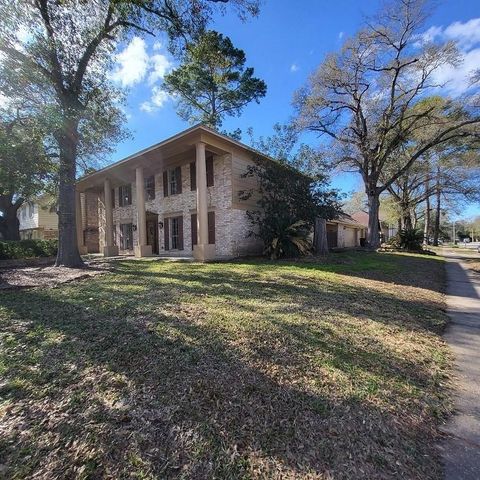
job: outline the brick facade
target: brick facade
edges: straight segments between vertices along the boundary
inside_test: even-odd
[[[214,156],[214,185],[208,188],[208,211],[215,211],[215,252],[217,258],[228,258],[247,254],[260,253],[262,249],[259,241],[247,236],[251,228],[245,210],[233,208],[232,202],[232,156],[228,154],[221,156]],[[152,218],[152,214],[156,215],[158,232],[159,250],[159,255],[186,256],[192,256],[191,221],[191,215],[196,213],[196,190],[191,191],[190,164],[192,160],[181,163],[182,193],[164,197],[163,184],[163,172],[155,173],[155,199],[146,201],[147,218]],[[87,191],[85,203],[86,215],[86,224],[89,228],[96,227],[95,233],[89,233],[86,237],[86,243],[89,251],[102,251],[105,244],[105,210],[103,193],[97,194]],[[113,215],[115,244],[120,247],[120,224],[125,223],[137,224],[136,203],[136,189],[135,182],[131,182],[131,205],[119,207],[118,203],[119,187],[114,188],[115,204]],[[165,231],[159,223],[165,224],[166,219],[178,216],[183,216],[183,232],[184,246],[183,250],[165,250],[164,235]],[[133,228],[133,245],[137,245],[138,237],[138,230]],[[133,254],[133,250],[120,250],[120,254]]]

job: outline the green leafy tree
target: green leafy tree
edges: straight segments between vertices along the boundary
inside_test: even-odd
[[[108,132],[113,133],[113,141],[118,133],[120,110],[118,103],[121,94],[111,82],[108,75],[118,42],[127,38],[133,31],[140,34],[152,34],[156,31],[166,32],[171,42],[171,51],[178,51],[181,44],[201,35],[215,11],[229,5],[235,7],[242,18],[258,12],[258,0],[92,0],[87,2],[46,0],[13,0],[0,2],[0,48],[5,75],[1,75],[1,92],[6,96],[16,89],[15,96],[22,96],[27,99],[32,92],[42,106],[51,105],[48,123],[54,125],[53,140],[58,150],[59,164],[58,185],[59,246],[56,264],[74,267],[83,266],[76,242],[75,199],[75,182],[82,148],[89,152],[87,137],[91,134],[90,145],[95,150],[98,131],[95,127],[100,118],[103,123],[102,130],[106,135],[101,138],[108,143]],[[17,32],[26,32],[25,38],[20,39]],[[16,76],[18,84],[7,82]]]
[[[0,230],[1,238],[5,240],[20,240],[17,212],[22,203],[45,190],[47,185],[51,183],[55,173],[56,165],[55,159],[49,155],[44,142],[44,134],[41,123],[37,118],[22,116],[16,111],[1,110],[0,115]]]
[[[422,42],[421,35],[428,4],[422,0],[391,1],[355,35],[345,41],[341,51],[328,55],[309,80],[307,86],[298,92],[295,99],[298,114],[297,123],[300,129],[315,132],[331,140],[332,163],[361,173],[369,208],[369,220],[367,242],[373,249],[380,245],[379,216],[380,196],[423,155],[433,148],[454,140],[477,134],[480,121],[478,106],[471,102],[457,103],[448,101],[441,107],[421,101],[440,86],[435,80],[435,73],[444,66],[456,64],[460,55],[453,43],[437,44]],[[426,126],[430,127],[427,134],[410,150],[401,163],[397,162],[399,151],[413,138],[418,130],[425,130]]]
[[[328,188],[328,182],[327,177],[320,175],[314,177],[301,173],[289,164],[259,159],[250,167],[244,176],[257,178],[259,184],[257,205],[258,209],[246,212],[253,227],[249,235],[258,237],[263,241],[266,254],[273,258],[278,258],[284,256],[298,256],[307,253],[311,246],[308,236],[312,232],[317,216],[326,219],[335,218],[340,210],[339,200],[337,192]],[[252,191],[241,192],[241,199],[249,199],[256,192]]]
[[[254,76],[254,68],[245,67],[246,58],[243,50],[235,48],[230,39],[215,31],[207,31],[194,42],[188,44],[180,66],[164,77],[164,89],[178,98],[178,113],[180,117],[192,123],[200,122],[214,128],[220,128],[225,116],[239,116],[246,105],[253,101],[259,102],[261,98],[265,96],[267,88],[265,82]]]

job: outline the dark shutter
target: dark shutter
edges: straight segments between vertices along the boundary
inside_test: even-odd
[[[132,203],[132,191],[131,184],[129,184],[126,186],[127,196],[127,205],[131,205]]]
[[[183,226],[183,216],[179,216],[181,217],[178,217],[178,248],[179,250],[183,250],[184,249],[184,245]]]
[[[191,191],[196,190],[196,162],[191,162],[190,165],[190,177]]]
[[[175,168],[175,175],[177,188],[176,192],[177,194],[181,194],[182,192],[182,183],[181,168],[180,166]]]
[[[194,245],[197,245],[198,241],[197,219],[197,214],[192,214],[191,217],[191,225],[192,245],[192,251]]]
[[[211,244],[215,244],[215,212],[211,211],[212,212],[208,212],[208,243]]]
[[[164,246],[165,250],[169,250],[169,220],[170,219],[166,218],[164,220]]]
[[[169,172],[165,171],[163,173],[163,183],[164,197],[167,197],[168,195],[168,173]]]
[[[206,173],[207,187],[214,186],[214,173],[213,160],[213,156],[211,156],[206,158]]]
[[[115,208],[115,189],[112,189],[111,192],[111,196],[112,208]]]

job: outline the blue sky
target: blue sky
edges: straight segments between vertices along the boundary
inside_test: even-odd
[[[233,14],[217,18],[212,27],[230,37],[235,45],[246,52],[248,66],[255,67],[255,75],[266,81],[268,88],[267,96],[258,104],[252,104],[245,108],[240,118],[228,118],[222,127],[228,130],[253,128],[256,136],[271,134],[274,122],[286,122],[293,113],[291,103],[293,92],[304,84],[308,76],[329,52],[340,48],[343,40],[357,30],[364,16],[375,12],[379,4],[378,0],[303,0],[299,3],[288,0],[265,0],[259,17],[244,24]],[[128,45],[123,45],[119,51],[118,65],[113,77],[129,90],[126,111],[133,138],[119,145],[113,155],[105,163],[111,163],[187,128],[188,124],[180,119],[175,112],[175,103],[164,94],[159,87],[164,73],[173,65],[173,59],[168,55],[161,38],[133,38]],[[445,0],[437,5],[425,27],[427,34],[438,39],[452,39],[458,42],[465,56],[463,67],[454,70],[442,72],[443,78],[449,80],[450,94],[460,94],[465,88],[466,71],[480,66],[480,3],[475,0]],[[359,176],[352,174],[337,174],[333,180],[333,185],[346,192],[356,189],[360,186]],[[462,216],[480,214],[480,205],[470,205],[462,212]],[[309,136],[308,141],[314,145],[318,140]]]

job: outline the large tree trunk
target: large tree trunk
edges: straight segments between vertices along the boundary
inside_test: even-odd
[[[425,214],[424,236],[424,245],[429,245],[430,243],[430,221],[431,213],[430,198],[428,195],[426,199]],[[428,188],[428,184],[427,182],[426,188]]]
[[[367,238],[367,247],[373,249],[379,248],[380,244],[379,216],[379,206],[380,208],[379,194],[375,192],[376,193],[368,193],[368,200],[369,216]]]
[[[76,159],[78,139],[77,133],[78,123],[71,121],[65,127],[65,133],[59,138],[60,154],[59,185],[58,212],[59,242],[56,262],[56,266],[76,267],[76,268],[85,266],[78,251],[76,229],[75,186],[76,176]]]
[[[437,188],[436,195],[436,213],[434,227],[433,244],[434,246],[438,246],[439,234],[440,230],[440,226],[441,204],[441,193],[440,188]]]
[[[403,228],[406,230],[411,230],[413,227],[411,213],[409,210],[404,210],[403,215]]]
[[[314,233],[314,240],[313,245],[315,254],[324,256],[329,254],[327,237],[326,220],[322,218],[317,217],[315,220]]]
[[[15,241],[20,240],[19,225],[19,221],[17,217],[17,212],[22,202],[21,198],[14,202],[12,202],[13,198],[13,194],[9,195],[0,195],[0,208],[2,215],[0,218],[0,229],[1,239],[6,240],[13,240]]]

